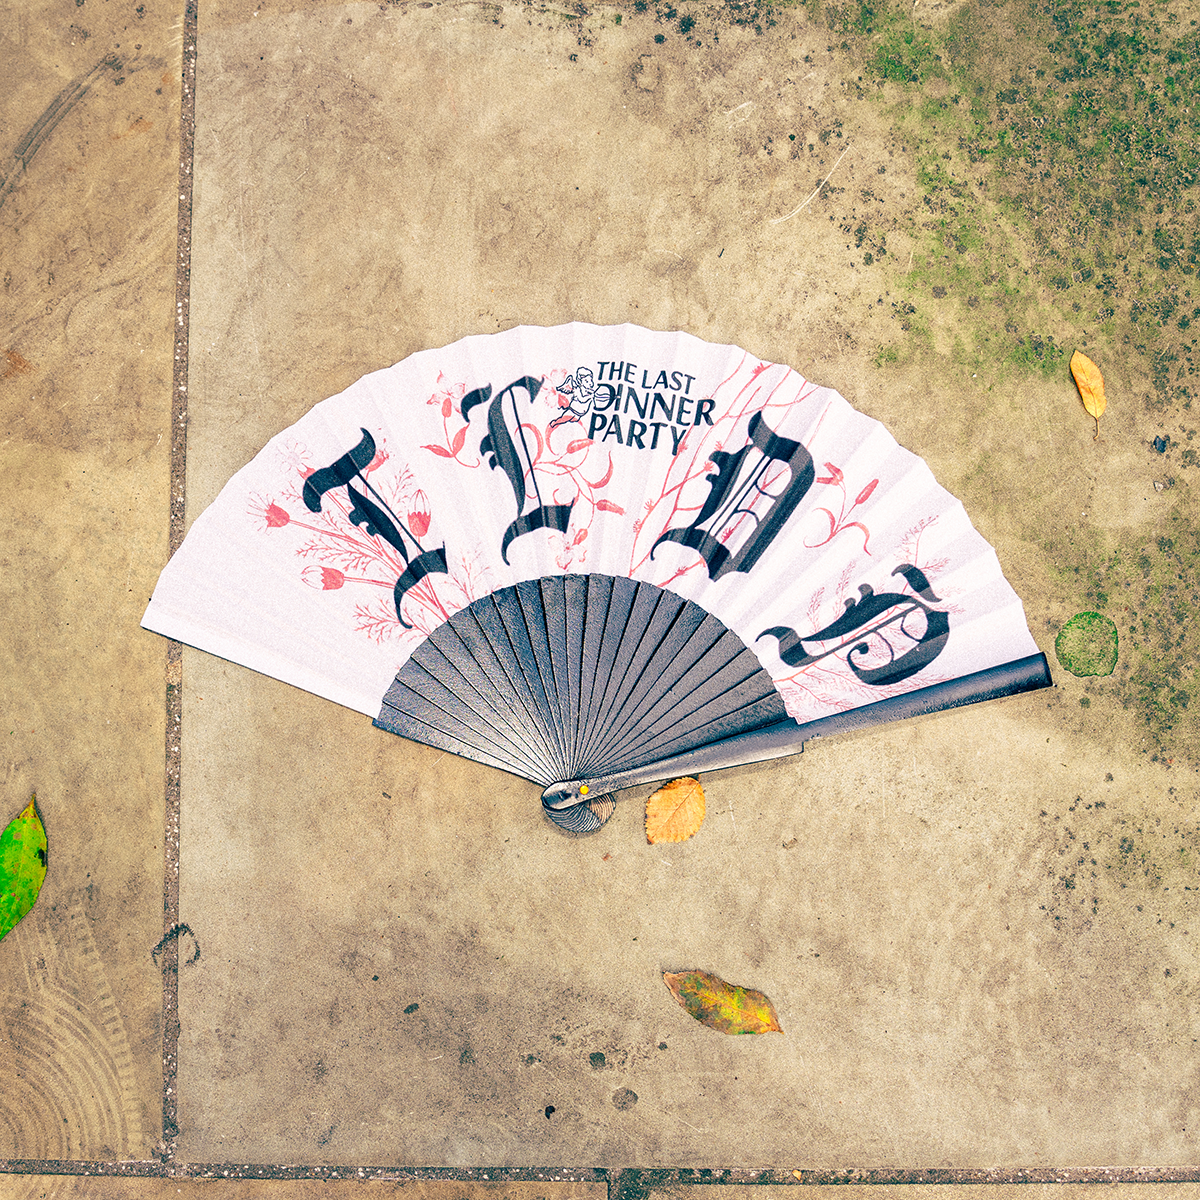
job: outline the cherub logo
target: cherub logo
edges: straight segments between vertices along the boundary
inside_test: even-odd
[[[559,393],[570,397],[567,408],[550,423],[549,429],[571,421],[581,422],[592,408],[595,401],[601,397],[601,387],[605,386],[605,398],[606,402],[611,396],[613,390],[605,385],[598,385],[589,369],[580,367],[561,384],[556,389]]]

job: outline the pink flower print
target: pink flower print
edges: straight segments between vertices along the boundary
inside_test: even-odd
[[[442,417],[446,419],[450,417],[457,402],[461,401],[466,391],[465,383],[449,385],[444,374],[440,371],[436,383],[438,389],[425,401],[429,405],[440,405]]]
[[[430,506],[428,498],[423,490],[418,490],[412,500],[412,506],[408,514],[409,528],[414,538],[419,539],[425,536],[428,531],[430,523]]]
[[[336,590],[342,588],[346,578],[343,572],[334,568],[312,565],[302,568],[301,577],[306,584],[318,590]]]

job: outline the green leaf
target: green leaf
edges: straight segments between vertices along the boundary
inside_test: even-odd
[[[26,807],[7,827],[0,836],[0,940],[33,908],[45,877],[47,868],[47,836],[36,809],[35,795]]]

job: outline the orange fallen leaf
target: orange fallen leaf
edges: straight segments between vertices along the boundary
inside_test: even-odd
[[[716,976],[703,971],[694,970],[677,973],[664,973],[664,981],[678,1002],[694,1018],[716,1031],[732,1035],[783,1032],[771,1001],[760,991],[730,984]]]
[[[647,799],[645,821],[647,842],[651,844],[663,842],[680,842],[694,835],[699,829],[705,817],[705,799],[703,789],[698,779],[686,777],[670,781]]]
[[[1076,350],[1070,361],[1070,367],[1081,396],[1084,408],[1096,421],[1096,431],[1094,440],[1098,440],[1098,423],[1106,408],[1106,401],[1103,377],[1097,365],[1087,356]]]

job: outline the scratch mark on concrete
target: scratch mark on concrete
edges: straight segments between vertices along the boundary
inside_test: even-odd
[[[790,219],[796,215],[814,199],[829,180],[839,164],[852,147],[848,144],[827,175],[809,197],[790,213],[785,216],[771,220],[772,224],[781,223]]]
[[[0,177],[0,208],[28,169],[29,164],[60,122],[80,103],[95,82],[106,72],[114,75],[124,69],[124,61],[116,55],[108,55],[89,70],[76,78],[58,94],[20,140],[12,153],[5,172]]]
[[[246,297],[248,316],[248,326],[254,348],[255,364],[261,368],[261,352],[256,321],[254,284],[250,270],[246,242],[245,219],[245,199],[246,187],[244,179],[239,190],[238,211],[239,244],[238,248],[242,263],[246,286]]]

